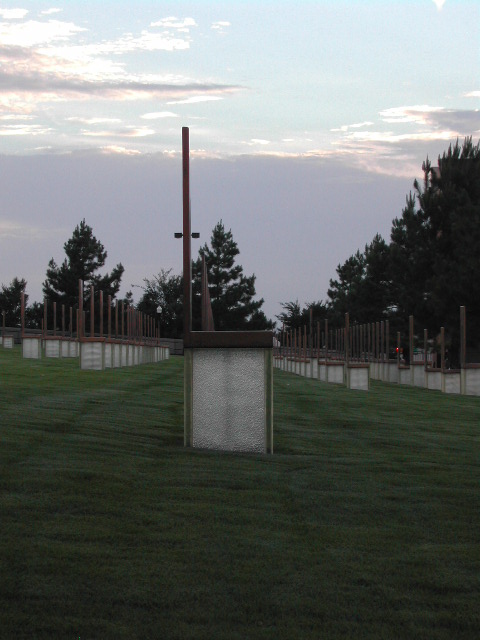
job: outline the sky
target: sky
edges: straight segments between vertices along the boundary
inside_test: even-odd
[[[138,301],[144,281],[166,268],[180,274],[182,245],[173,235],[182,228],[181,179],[181,128],[190,129],[192,227],[202,238],[192,241],[192,255],[209,239],[214,225],[221,219],[238,245],[245,275],[256,274],[257,297],[264,299],[264,312],[272,319],[282,311],[281,302],[326,300],[329,280],[336,277],[336,268],[380,233],[388,241],[393,219],[399,217],[427,156],[434,162],[458,138],[480,140],[480,5],[476,0],[345,1],[254,1],[188,2],[85,0],[59,3],[29,1],[0,3],[0,283],[8,285],[14,277],[25,277],[30,301],[42,299],[42,286],[49,260],[64,261],[63,245],[84,217],[109,254],[104,272],[120,262],[125,266],[121,295],[130,289]]]

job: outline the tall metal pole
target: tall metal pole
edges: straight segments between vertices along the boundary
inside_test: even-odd
[[[183,306],[184,310],[184,339],[188,340],[190,334],[192,330],[192,316],[191,312],[192,302],[192,289],[191,282],[192,278],[191,269],[191,223],[190,200],[190,183],[189,160],[189,131],[188,127],[182,127],[182,158],[183,180],[183,272],[184,302]]]
[[[103,291],[99,291],[99,307],[100,313],[99,330],[100,338],[104,337],[103,336],[103,316],[104,312],[103,305]]]
[[[77,335],[79,339],[83,338],[84,334],[83,310],[84,299],[83,294],[84,294],[83,287],[83,282],[80,278],[78,282],[79,288],[79,297],[78,310],[79,312],[77,322]]]
[[[94,288],[92,285],[90,288],[90,337],[93,338],[95,334],[94,333]]]
[[[466,365],[466,306],[460,306],[460,363],[461,369],[464,369]]]
[[[25,330],[25,293],[23,290],[21,293],[21,327],[22,337],[23,337]]]

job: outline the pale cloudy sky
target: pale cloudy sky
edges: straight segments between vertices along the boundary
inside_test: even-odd
[[[173,240],[173,232],[181,228],[181,127],[189,126],[192,152],[192,226],[208,241],[213,226],[221,217],[238,242],[245,272],[257,274],[257,291],[270,318],[280,312],[280,301],[323,299],[336,267],[379,232],[386,238],[427,155],[434,160],[458,137],[480,138],[480,6],[477,0],[331,1],[132,2],[88,1],[51,4],[46,2],[0,3],[0,283],[8,284],[14,276],[26,277],[31,300],[39,300],[48,259],[63,260],[63,243],[84,216],[109,251],[108,269],[121,260],[126,269],[122,293],[163,268],[181,269],[181,244]]]

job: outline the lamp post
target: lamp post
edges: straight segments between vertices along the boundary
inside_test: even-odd
[[[191,282],[192,278],[191,267],[191,238],[199,238],[200,234],[197,232],[191,233],[191,214],[190,191],[189,152],[189,127],[182,127],[182,164],[183,186],[183,233],[177,232],[174,235],[175,238],[183,238],[183,271],[184,303],[183,307],[184,315],[184,341],[188,342],[192,328],[192,287]]]

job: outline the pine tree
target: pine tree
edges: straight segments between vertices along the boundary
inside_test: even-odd
[[[6,326],[11,327],[20,326],[21,320],[21,294],[25,289],[27,283],[25,279],[19,279],[15,277],[8,286],[2,284],[0,294],[0,317],[4,310],[5,312],[5,320]],[[25,295],[25,304],[28,299],[28,295]]]
[[[267,319],[261,308],[265,300],[253,300],[256,294],[255,287],[256,275],[245,276],[241,265],[235,264],[235,259],[240,253],[237,244],[234,240],[231,230],[226,231],[222,219],[212,230],[211,247],[206,244],[199,251],[200,257],[193,263],[194,329],[199,329],[200,307],[199,293],[200,289],[201,259],[204,254],[207,266],[209,289],[215,326],[215,330],[263,330],[273,328],[273,323]]]
[[[395,300],[399,315],[407,316],[413,314],[418,324],[432,332],[438,332],[440,327],[444,326],[449,337],[451,347],[458,351],[459,341],[459,306],[467,306],[467,326],[478,327],[480,320],[480,301],[477,290],[477,284],[480,278],[480,144],[474,145],[471,138],[466,138],[462,146],[458,141],[438,158],[438,167],[433,167],[428,159],[423,164],[424,180],[422,185],[414,181],[415,195],[409,197],[401,218],[393,221],[391,236],[391,271]],[[477,331],[466,332],[469,342],[478,342]]]
[[[103,291],[105,301],[110,294],[114,298],[119,290],[124,268],[120,262],[111,272],[104,275],[96,273],[104,266],[107,256],[107,252],[102,244],[93,234],[92,228],[83,220],[76,227],[71,237],[64,245],[66,257],[59,267],[53,258],[49,262],[43,287],[44,296],[58,304],[64,304],[66,308],[75,306],[78,301],[78,281],[83,280],[85,287],[85,300],[88,300],[90,286],[94,286],[96,291]]]

